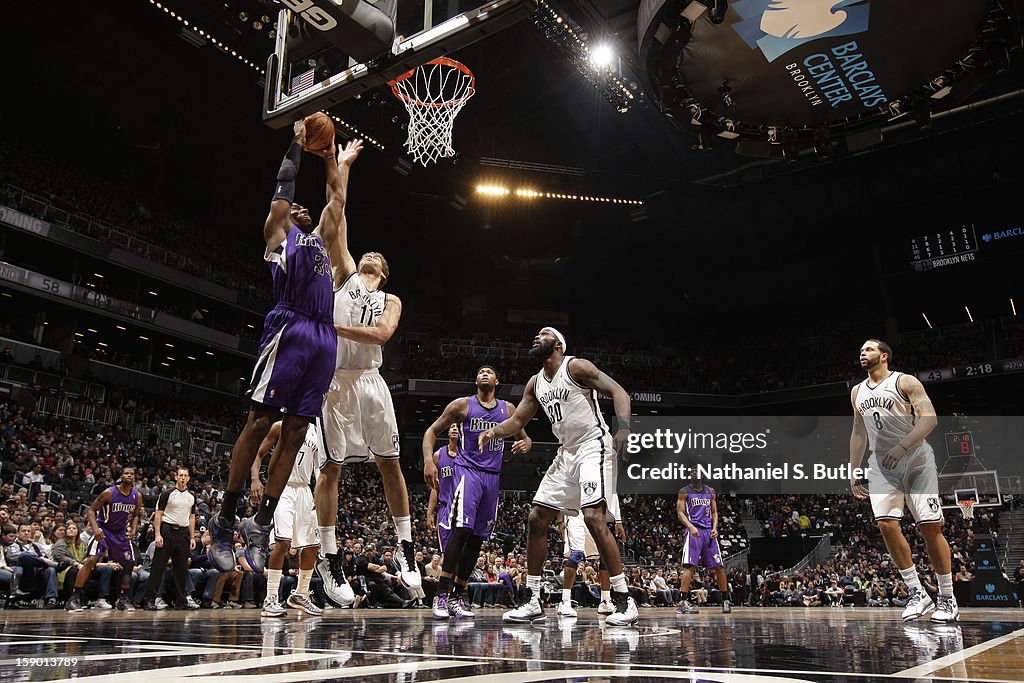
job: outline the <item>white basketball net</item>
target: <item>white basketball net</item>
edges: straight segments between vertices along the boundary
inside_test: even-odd
[[[974,505],[976,501],[972,500],[961,500],[956,502],[961,511],[964,519],[974,519]]]
[[[455,154],[452,144],[452,132],[454,119],[475,92],[475,80],[468,68],[454,60],[442,57],[420,66],[391,83],[392,91],[403,103],[409,115],[408,134],[405,145],[410,156],[425,166],[443,157],[451,157]]]

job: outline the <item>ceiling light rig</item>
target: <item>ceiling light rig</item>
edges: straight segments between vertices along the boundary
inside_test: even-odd
[[[528,187],[522,187],[513,189],[499,184],[480,184],[476,186],[477,194],[491,198],[513,197],[520,200],[549,199],[611,204],[641,206],[645,203],[641,200],[577,194],[550,192]]]
[[[586,40],[584,30],[568,17],[545,0],[540,0],[538,8],[532,17],[535,25],[545,36],[602,95],[611,104],[621,113],[627,112],[635,101],[637,96],[634,88],[624,82],[611,67],[615,62],[615,55],[610,45],[603,44],[592,48]]]
[[[212,44],[225,54],[231,56],[261,75],[265,75],[265,69],[247,58],[229,45],[221,41],[211,33],[186,19],[164,3],[156,0],[149,0],[149,4],[153,5],[156,9],[161,10],[166,14],[175,19],[186,28],[192,31]]]

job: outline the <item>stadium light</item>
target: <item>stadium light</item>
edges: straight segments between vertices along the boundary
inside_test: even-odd
[[[592,65],[598,69],[603,69],[611,66],[615,58],[615,53],[612,47],[607,44],[602,44],[597,46],[590,51],[590,60]]]

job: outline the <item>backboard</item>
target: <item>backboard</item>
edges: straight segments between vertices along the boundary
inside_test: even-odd
[[[1001,488],[997,470],[984,470],[938,474],[938,481],[941,504],[944,509],[957,509],[957,500],[967,498],[975,500],[975,507],[979,508],[990,507],[998,507],[1002,505]]]
[[[288,29],[278,31],[274,52],[268,59],[264,97],[263,121],[272,128],[284,127],[301,117],[323,110],[375,88],[433,59],[450,54],[526,18],[536,7],[536,0],[358,0],[281,0],[287,8],[280,11],[277,25]]]

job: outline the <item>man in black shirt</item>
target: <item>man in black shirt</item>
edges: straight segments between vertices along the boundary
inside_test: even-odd
[[[195,496],[186,488],[191,475],[187,467],[178,467],[176,475],[176,487],[162,492],[158,500],[154,520],[156,550],[153,557],[152,568],[143,603],[144,609],[153,610],[157,609],[154,599],[155,593],[159,589],[169,557],[172,563],[173,575],[176,593],[175,608],[187,609],[196,603],[188,601],[185,589],[191,551],[194,547],[196,508]]]

